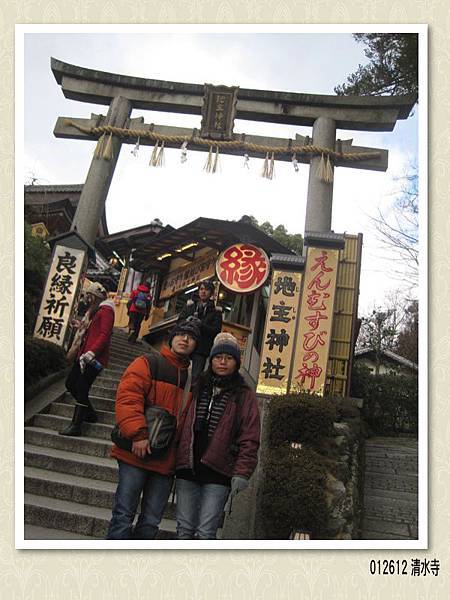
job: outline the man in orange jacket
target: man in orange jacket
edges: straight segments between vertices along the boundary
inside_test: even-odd
[[[201,335],[195,320],[178,323],[170,334],[167,347],[163,347],[161,352],[156,358],[154,372],[145,356],[140,356],[131,363],[121,378],[116,395],[116,421],[123,437],[132,440],[132,449],[128,451],[114,445],[111,454],[118,460],[119,470],[119,479],[107,539],[155,539],[171,489],[175,464],[175,443],[191,399],[190,391],[183,414],[179,415],[176,434],[167,452],[161,457],[151,456],[148,437],[148,430],[143,407],[148,403],[162,407],[175,416],[179,413],[188,376],[189,359]],[[140,515],[134,528],[132,523],[142,494]]]

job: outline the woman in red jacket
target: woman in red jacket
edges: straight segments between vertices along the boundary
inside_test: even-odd
[[[89,307],[87,312],[78,326],[86,330],[72,367],[65,384],[67,389],[75,399],[76,404],[71,424],[59,434],[69,436],[81,436],[81,422],[97,422],[97,416],[89,398],[89,390],[100,371],[108,365],[111,336],[115,318],[114,302],[107,300],[107,292],[101,284],[93,281],[87,291],[86,296]]]
[[[230,333],[221,333],[216,336],[210,355],[210,364],[207,371],[200,376],[189,411],[181,433],[177,453],[176,471],[177,483],[177,539],[215,539],[220,519],[227,499],[231,502],[233,497],[248,486],[249,479],[257,465],[260,436],[260,419],[255,393],[248,387],[239,373],[240,363],[240,353],[237,340]]]

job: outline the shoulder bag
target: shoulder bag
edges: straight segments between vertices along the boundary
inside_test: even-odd
[[[88,313],[82,318],[79,328],[76,331],[72,342],[66,354],[66,358],[69,362],[73,362],[76,358],[83,342],[85,336],[90,324],[91,320]]]

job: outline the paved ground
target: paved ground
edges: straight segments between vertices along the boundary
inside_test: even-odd
[[[365,457],[364,506],[362,528],[362,539],[418,539],[418,445],[417,440],[389,437],[376,437],[366,440]]]

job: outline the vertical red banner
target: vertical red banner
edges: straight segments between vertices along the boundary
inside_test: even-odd
[[[307,254],[296,344],[291,386],[292,392],[301,390],[323,395],[324,391],[333,320],[333,311],[336,288],[339,253],[338,249],[309,247]]]

